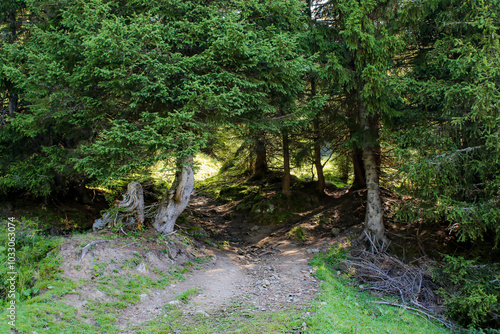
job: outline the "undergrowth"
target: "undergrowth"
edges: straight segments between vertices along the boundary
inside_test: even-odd
[[[9,233],[7,220],[0,223],[0,264],[0,282],[4,283],[11,276],[10,272],[15,272],[15,281],[16,289],[15,298],[18,303],[30,299],[38,294],[40,290],[46,288],[46,281],[57,280],[59,277],[61,260],[57,255],[59,247],[61,243],[61,239],[41,234],[37,223],[31,220],[22,218],[11,223],[15,228],[11,230],[15,238],[15,270],[11,270],[7,263],[9,251]],[[0,305],[4,306],[7,301],[7,285],[2,284],[0,287]]]
[[[317,254],[311,262],[317,278],[321,280],[321,291],[319,295],[319,300],[314,304],[315,311],[308,321],[308,333],[411,333],[450,333],[447,329],[436,323],[413,314],[410,310],[373,303],[378,300],[374,295],[361,290],[349,272],[343,272],[341,264],[347,255],[347,250],[340,248],[331,250],[328,254]]]
[[[476,259],[468,260],[462,257],[445,256],[443,268],[437,276],[437,279],[444,283],[444,287],[439,290],[444,300],[449,316],[462,325],[470,328],[479,327],[487,328],[493,326],[499,326],[500,312],[500,268],[499,264],[495,264],[481,265]],[[500,333],[497,329],[496,333]]]

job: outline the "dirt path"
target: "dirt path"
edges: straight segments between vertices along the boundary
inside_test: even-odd
[[[311,269],[308,263],[311,257],[320,250],[316,244],[314,247],[297,244],[273,232],[277,227],[260,227],[248,226],[243,215],[225,219],[223,213],[232,209],[200,196],[194,196],[190,210],[203,219],[203,227],[208,230],[218,228],[217,235],[230,239],[236,232],[239,237],[238,242],[230,242],[227,250],[221,250],[214,248],[206,249],[204,254],[212,254],[211,261],[185,275],[185,280],[176,282],[161,289],[149,289],[150,293],[140,295],[140,301],[122,310],[116,310],[117,325],[123,333],[133,333],[130,328],[153,319],[164,312],[164,307],[169,304],[179,308],[187,317],[198,313],[209,317],[223,310],[234,302],[238,302],[250,305],[263,312],[280,310],[292,306],[299,307],[310,301],[318,290],[318,282],[311,274]],[[96,267],[101,263],[108,263],[103,274],[123,271],[123,263],[130,263],[131,259],[135,259],[133,270],[137,270],[146,275],[154,276],[153,271],[158,270],[164,271],[175,262],[163,255],[158,251],[132,242],[136,239],[132,238],[128,241],[121,239],[120,243],[112,241],[98,243],[81,259],[82,242],[70,239],[64,246],[61,252],[64,259],[65,276],[74,280],[83,279],[86,283],[64,299],[67,303],[76,307],[82,320],[88,323],[94,323],[86,315],[86,306],[89,302],[114,300],[113,298],[97,288],[93,281]],[[195,289],[198,293],[185,304],[178,301],[178,296],[186,291]],[[326,243],[322,250],[328,248]]]
[[[169,303],[178,306],[186,316],[191,316],[199,313],[208,316],[215,312],[223,310],[235,301],[240,301],[253,306],[262,311],[276,311],[292,305],[299,306],[304,304],[311,300],[318,289],[316,279],[312,277],[308,263],[310,256],[305,249],[289,243],[285,243],[272,247],[256,248],[244,255],[236,255],[230,251],[225,252],[217,251],[216,258],[202,269],[196,270],[188,275],[185,281],[169,286],[162,290],[158,290],[139,303],[124,310],[118,319],[120,329],[125,330],[131,326],[137,325],[154,318],[162,313],[162,308]],[[198,289],[199,293],[191,299],[189,303],[185,305],[175,300],[178,295],[190,289]]]

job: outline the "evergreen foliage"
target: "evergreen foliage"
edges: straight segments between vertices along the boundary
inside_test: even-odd
[[[418,200],[400,214],[408,219],[422,218],[447,221],[458,231],[461,240],[475,240],[493,239],[487,235],[493,235],[494,243],[497,247],[500,240],[499,181],[499,113],[500,89],[499,35],[500,9],[498,1],[475,2],[471,1],[429,1],[425,9],[424,19],[415,31],[416,36],[412,69],[408,76],[407,92],[408,108],[397,142],[401,149],[399,153],[405,163],[401,169],[405,177],[404,188]]]
[[[497,250],[500,242],[500,0],[427,0],[423,1],[365,0],[311,1],[241,0],[204,1],[186,0],[143,1],[104,0],[68,1],[3,0],[0,4],[0,192],[46,196],[68,193],[71,187],[123,185],[124,181],[151,176],[153,167],[162,166],[167,173],[183,169],[179,161],[187,161],[200,151],[235,161],[244,160],[257,179],[271,169],[283,170],[283,194],[291,195],[290,166],[315,164],[320,194],[325,192],[322,159],[329,150],[347,167],[352,160],[353,188],[368,188],[366,231],[379,241],[385,242],[379,180],[384,173],[383,155],[387,153],[398,170],[398,191],[412,197],[398,213],[400,220],[445,222],[461,241],[482,243]],[[477,309],[478,315],[466,312],[478,290],[462,275],[464,300],[448,295],[454,313],[474,324],[484,323],[487,309]],[[461,270],[459,264],[449,267],[449,275]],[[498,301],[488,297],[490,311]],[[391,153],[383,152],[382,147],[394,148]]]
[[[8,157],[2,165],[7,166],[2,179],[3,187],[23,188],[44,196],[53,190],[55,175],[62,174],[65,178],[76,172],[100,183],[142,172],[159,161],[173,161],[184,156],[191,156],[205,145],[208,126],[223,119],[255,114],[257,110],[272,112],[280,101],[300,90],[300,64],[292,32],[301,28],[300,3],[296,1],[283,4],[233,1],[206,3],[173,1],[145,4],[141,2],[95,1],[63,5],[57,2],[33,5],[32,11],[40,14],[40,23],[31,26],[29,42],[11,49],[19,54],[24,64],[13,63],[7,68],[10,76],[25,93],[24,100],[31,101],[29,112],[19,114],[3,129],[11,145],[17,137],[23,142],[32,137],[39,145],[30,150],[20,150],[23,155]],[[53,8],[49,15],[44,8]]]

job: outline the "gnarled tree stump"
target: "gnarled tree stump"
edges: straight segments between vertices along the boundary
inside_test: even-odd
[[[177,219],[187,206],[190,198],[191,193],[194,188],[194,172],[192,166],[193,160],[191,156],[179,161],[178,171],[176,173],[174,181],[170,189],[164,194],[156,213],[153,225],[158,232],[162,234],[171,234],[174,229],[175,223]]]
[[[144,221],[144,201],[143,188],[139,182],[130,182],[127,187],[127,191],[123,196],[123,200],[117,203],[117,207],[118,209],[114,215],[109,212],[103,214],[102,218],[95,220],[93,227],[94,231],[107,227],[111,228],[117,225],[117,223],[122,222],[126,217],[125,224],[138,224],[140,227]],[[129,216],[131,212],[135,219]]]

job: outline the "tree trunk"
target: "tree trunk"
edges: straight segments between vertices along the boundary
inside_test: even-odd
[[[363,148],[362,152],[367,188],[367,201],[364,233],[366,238],[370,241],[373,252],[383,251],[389,245],[385,235],[385,230],[383,222],[383,218],[384,212],[380,195],[379,180],[379,168],[377,155],[378,129],[378,118],[374,115],[367,115],[365,106],[360,102],[359,108],[361,129],[364,129],[363,138]]]
[[[317,187],[318,191],[322,194],[324,194],[325,189],[325,185],[326,185],[323,171],[323,167],[321,159],[321,144],[319,138],[319,134],[315,134],[314,153],[314,162],[317,174],[318,179],[318,183]],[[316,123],[318,122],[315,122],[315,129],[316,127]]]
[[[352,152],[352,159],[354,179],[351,188],[353,190],[365,189],[367,187],[366,183],[365,174],[366,174],[363,159],[363,151],[361,148],[355,147]]]
[[[118,211],[112,214],[109,210],[100,218],[95,220],[93,227],[94,231],[100,230],[107,227],[111,228],[115,227],[119,223],[123,223],[127,225],[132,223],[137,225],[140,228],[144,221],[144,201],[143,188],[139,182],[130,182],[127,187],[127,192],[123,195],[123,200],[116,203],[116,207],[127,209],[125,213]],[[135,220],[131,218],[128,212],[132,212],[134,214]]]
[[[176,220],[188,205],[191,193],[194,187],[194,173],[192,167],[193,160],[191,156],[182,161],[179,165],[180,170],[176,172],[175,178],[170,190],[165,193],[164,196],[156,213],[153,225],[158,232],[162,234],[169,234],[173,232]]]
[[[254,173],[253,177],[257,179],[259,179],[263,177],[267,174],[268,170],[267,159],[266,145],[264,140],[260,139],[257,139],[255,150],[256,155],[256,159],[253,168],[254,166]]]
[[[134,215],[137,221],[138,226],[141,226],[144,222],[144,195],[142,185],[138,182],[130,182],[127,187],[127,192],[124,196],[123,200],[119,202],[119,207],[121,207],[136,213]]]
[[[346,184],[347,184],[349,179],[350,165],[350,157],[346,156],[347,155],[342,155],[338,160],[338,168],[340,176],[339,177],[342,182]]]
[[[11,118],[16,116],[15,115],[15,114],[18,108],[18,95],[14,93],[11,93],[9,97],[9,115]]]
[[[286,130],[283,130],[282,139],[283,137],[283,161],[284,171],[282,185],[282,189],[283,193],[286,197],[290,197],[291,195],[291,179],[290,168],[289,145],[289,139],[288,134]]]
[[[314,132],[314,162],[318,178],[318,184],[317,188],[320,194],[324,194],[325,188],[325,180],[323,170],[323,166],[321,160],[321,138],[319,121],[317,115],[313,122]],[[316,94],[316,82],[315,78],[311,78],[311,100]],[[309,4],[309,10],[311,10],[310,7],[310,1]]]

